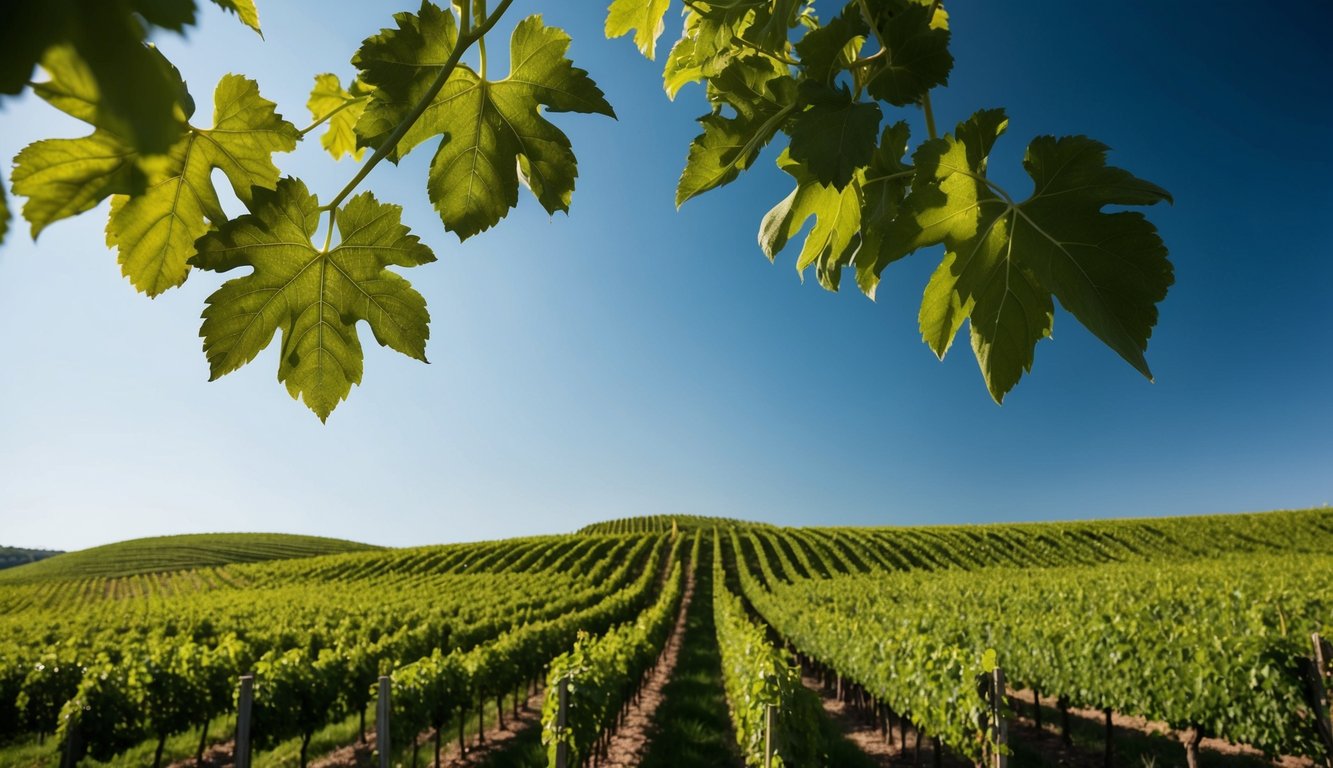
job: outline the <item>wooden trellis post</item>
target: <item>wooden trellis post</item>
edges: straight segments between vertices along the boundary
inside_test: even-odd
[[[380,676],[378,680],[379,689],[378,693],[376,727],[376,739],[379,756],[379,768],[391,768],[390,714],[391,710],[391,678],[387,676]]]
[[[773,704],[768,704],[765,710],[765,749],[764,768],[771,768],[774,755],[774,750],[776,715],[776,709]]]
[[[557,682],[558,704],[556,723],[556,736],[557,740],[555,768],[570,768],[569,753],[569,746],[564,733],[568,723],[568,678],[562,678]]]
[[[991,724],[993,729],[995,748],[993,759],[993,768],[1008,768],[1008,724],[1004,716],[1004,699],[1006,688],[1005,678],[1002,669],[997,666],[993,671],[991,677]]]
[[[254,679],[252,675],[240,676],[239,687],[236,736],[234,750],[234,762],[235,768],[251,768],[251,720],[253,705]]]

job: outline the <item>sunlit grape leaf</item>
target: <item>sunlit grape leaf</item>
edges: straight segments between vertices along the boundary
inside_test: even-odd
[[[89,136],[77,139],[47,139],[28,145],[14,158],[13,183],[15,192],[28,198],[23,207],[23,214],[30,224],[32,235],[35,239],[46,226],[56,221],[85,212],[113,194],[129,194],[144,187],[144,178],[137,164],[137,153],[109,132],[99,129]]]
[[[950,135],[923,144],[914,155],[918,175],[905,203],[916,223],[918,242],[944,242],[947,254],[926,288],[920,315],[923,338],[942,357],[965,319],[971,319],[972,345],[992,395],[998,402],[1031,366],[1036,342],[1050,334],[1054,295],[1067,310],[1145,376],[1152,378],[1143,354],[1157,318],[1157,307],[1174,279],[1165,248],[1153,226],[1139,212],[1102,212],[1107,205],[1148,205],[1171,199],[1164,190],[1105,163],[1106,146],[1085,137],[1039,137],[1030,144],[1023,164],[1036,184],[1032,196],[1020,203],[1013,203],[985,180],[990,149],[1008,124],[1002,110],[980,111]]]
[[[885,128],[878,145],[865,171],[863,180],[862,239],[855,261],[858,286],[873,300],[883,270],[891,263],[905,256],[922,244],[915,241],[919,233],[914,220],[903,216],[903,202],[915,170],[904,161],[910,133],[906,122],[898,122]]]
[[[946,26],[932,23],[937,17],[932,15],[930,6],[892,0],[881,4],[874,18],[885,47],[877,56],[873,64],[863,72],[868,93],[875,98],[900,106],[916,103],[932,88],[946,83],[954,61],[949,49],[950,34]]]
[[[359,146],[379,146],[425,97],[454,49],[458,37],[454,14],[424,0],[419,13],[400,12],[393,15],[398,28],[386,28],[365,40],[352,58],[352,63],[360,70],[359,79],[375,90],[356,126]],[[434,135],[420,126],[420,119],[387,155],[394,163],[418,144]]]
[[[836,291],[839,287],[841,268],[850,263],[858,241],[862,203],[859,183],[850,183],[841,189],[820,183],[811,171],[784,151],[778,159],[779,166],[796,180],[797,186],[788,196],[764,216],[759,233],[759,244],[770,261],[785,247],[790,238],[798,234],[810,217],[815,217],[815,223],[807,235],[796,263],[797,271],[801,273],[813,263],[816,267],[817,279],[825,289]]]
[[[353,81],[352,88],[356,93],[343,88],[337,76],[330,73],[316,75],[315,84],[307,103],[313,121],[327,119],[328,124],[320,143],[337,161],[346,153],[359,162],[364,152],[358,145],[355,127],[369,98],[357,81]]]
[[[48,49],[42,60],[42,67],[49,76],[47,80],[33,84],[32,91],[58,109],[78,119],[97,127],[108,128],[98,123],[98,107],[100,95],[96,80],[91,70],[72,47],[67,45],[58,45]]]
[[[692,141],[686,163],[677,187],[676,202],[678,206],[704,192],[730,182],[751,165],[761,149],[773,138],[799,106],[795,79],[785,74],[778,74],[769,63],[756,56],[737,60],[710,82],[710,99],[731,105],[737,113],[733,118],[716,111],[698,119],[705,131]]]
[[[694,61],[694,42],[692,38],[682,37],[673,45],[663,69],[663,83],[664,89],[670,99],[674,100],[681,88],[690,83],[697,82],[703,78],[703,71]]]
[[[655,58],[656,43],[664,29],[664,17],[671,0],[611,0],[605,25],[605,34],[608,39],[621,37],[634,30],[634,43],[643,55],[650,60]]]
[[[597,113],[614,117],[614,112],[588,74],[565,57],[570,37],[560,29],[546,26],[538,14],[518,22],[510,42],[510,72],[504,79],[492,81],[460,63],[418,120],[389,155],[394,160],[429,138],[443,137],[429,169],[427,190],[447,229],[464,239],[494,226],[517,202],[520,177],[549,213],[568,210],[577,177],[576,159],[567,136],[543,116],[543,111]],[[364,81],[376,89],[356,129],[365,144],[378,145],[428,91],[448,57],[457,36],[452,16],[425,2],[420,15],[396,14],[399,27],[366,40],[354,58]]]
[[[799,163],[821,184],[830,184],[841,190],[849,183],[857,170],[868,165],[876,148],[876,139],[882,115],[879,104],[855,100],[846,86],[835,88],[808,81],[800,88],[802,101],[810,105],[793,120],[789,129],[791,158]]]
[[[165,163],[151,174],[144,195],[114,197],[107,232],[107,245],[118,248],[122,271],[137,289],[153,297],[185,281],[195,240],[208,230],[210,221],[216,224],[226,219],[210,177],[214,168],[223,170],[239,200],[249,205],[254,187],[272,189],[280,173],[270,158],[273,152],[291,152],[300,136],[296,128],[275,112],[275,105],[261,97],[255,82],[238,75],[226,75],[215,89],[214,129],[192,129],[171,150]]]
[[[214,3],[225,10],[236,14],[240,21],[262,35],[257,9],[253,0],[213,0]]]
[[[278,378],[323,421],[362,379],[363,355],[356,324],[365,321],[380,344],[426,362],[425,348],[429,335],[429,316],[424,298],[388,266],[413,267],[434,261],[433,253],[400,223],[401,207],[378,202],[369,191],[352,198],[336,213],[340,243],[326,251],[311,244],[321,218],[318,201],[298,179],[279,180],[275,192],[257,191],[252,213],[227,222],[200,239],[192,266],[222,273],[242,266],[254,269],[250,274],[227,281],[207,299],[200,333],[213,380],[253,360],[282,331]]]

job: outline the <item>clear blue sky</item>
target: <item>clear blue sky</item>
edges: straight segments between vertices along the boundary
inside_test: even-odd
[[[915,312],[936,251],[891,268],[875,304],[852,290],[834,296],[796,278],[792,253],[770,266],[755,243],[760,216],[789,190],[769,151],[741,181],[674,210],[672,191],[704,100],[695,86],[670,103],[660,89],[660,65],[641,60],[628,41],[602,39],[604,3],[518,1],[512,18],[539,10],[573,35],[572,57],[596,78],[621,118],[557,115],[581,160],[572,215],[550,218],[529,198],[497,229],[461,244],[443,230],[423,190],[429,147],[369,177],[377,196],[405,206],[405,220],[441,260],[407,275],[429,300],[433,319],[429,367],[367,343],[366,380],[324,426],[275,382],[276,344],[245,369],[209,384],[196,318],[219,276],[197,272],[184,287],[152,302],[134,293],[101,240],[106,207],[50,227],[35,246],[19,221],[0,250],[0,544],[75,548],[142,535],[213,530],[269,530],[329,535],[399,545],[565,531],[611,516],[673,512],[732,516],[790,524],[902,524],[1184,514],[1303,507],[1333,502],[1333,352],[1328,328],[1333,287],[1333,112],[1328,3],[1306,0],[1257,17],[1254,3],[952,3],[956,69],[935,103],[942,126],[984,107],[1008,107],[1011,133],[998,146],[991,170],[1022,191],[1021,150],[1034,134],[1088,133],[1113,147],[1112,161],[1171,190],[1177,204],[1150,212],[1169,246],[1177,275],[1148,351],[1158,383],[1150,384],[1059,310],[1053,339],[1038,346],[1035,369],[999,407],[990,400],[965,343],[940,364],[919,340]],[[266,41],[207,6],[188,42],[167,34],[159,42],[186,75],[206,121],[213,83],[228,70],[250,75],[293,123],[308,123],[304,104],[314,73],[354,74],[348,60],[362,37],[389,23],[397,3],[312,3],[260,2]],[[39,138],[83,135],[81,127],[33,98],[6,101],[0,116],[0,158]],[[333,163],[313,139],[278,164],[327,198],[356,170],[352,162]]]

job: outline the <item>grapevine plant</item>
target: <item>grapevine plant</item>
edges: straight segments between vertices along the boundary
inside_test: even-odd
[[[424,362],[429,332],[427,301],[397,271],[434,262],[432,251],[400,222],[401,208],[359,188],[385,158],[395,163],[422,144],[434,149],[425,189],[445,229],[463,241],[498,224],[516,204],[524,185],[548,213],[569,210],[579,167],[570,140],[550,117],[559,111],[615,115],[595,81],[566,56],[570,37],[537,14],[518,20],[510,37],[508,73],[500,77],[486,43],[513,0],[457,0],[443,8],[427,0],[363,42],[350,58],[358,73],[345,87],[334,74],[317,74],[308,104],[313,123],[298,130],[248,78],[228,74],[213,88],[211,128],[177,70],[146,38],[156,29],[182,32],[196,21],[196,0],[17,0],[0,11],[0,95],[31,89],[50,105],[88,124],[85,137],[40,140],[17,154],[10,178],[34,237],[49,225],[111,200],[107,237],[130,284],[150,298],[182,284],[193,270],[249,273],[225,280],[207,300],[200,332],[213,379],[247,365],[281,332],[278,379],[323,421],[362,379],[361,321],[381,344]],[[1107,146],[1085,136],[1033,138],[1022,159],[1034,188],[1025,199],[987,176],[988,162],[1009,121],[1003,109],[982,109],[941,134],[930,98],[951,74],[950,17],[939,0],[851,0],[838,9],[810,0],[684,0],[682,29],[666,56],[662,83],[672,99],[689,83],[701,83],[710,108],[690,146],[676,192],[677,205],[735,180],[772,143],[793,188],[761,219],[758,242],[770,261],[798,239],[797,272],[813,267],[820,286],[836,292],[846,270],[871,299],[889,264],[940,244],[944,254],[925,288],[918,321],[926,344],[942,358],[967,320],[971,344],[990,394],[999,402],[1032,365],[1035,344],[1051,334],[1055,301],[1135,368],[1150,378],[1145,349],[1173,275],[1165,246],[1144,214],[1122,208],[1171,201],[1167,191],[1106,163]],[[341,190],[317,190],[283,174],[273,160],[316,132],[332,157],[361,163]],[[630,36],[643,56],[655,58],[672,0],[612,0],[606,20],[607,37]],[[234,218],[224,212],[211,179],[218,168],[248,212]],[[259,33],[255,0],[212,0]],[[921,109],[928,136],[913,145],[905,116]],[[0,184],[0,239],[6,234],[7,202]],[[38,64],[46,78],[32,82]]]

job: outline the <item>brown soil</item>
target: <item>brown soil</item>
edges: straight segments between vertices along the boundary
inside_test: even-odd
[[[460,754],[455,730],[448,731],[442,739],[441,764],[450,768],[477,765],[495,753],[506,749],[511,741],[532,727],[539,727],[545,692],[540,690],[523,703],[517,716],[510,711],[506,713],[505,728],[493,724],[486,729],[484,743],[477,743],[475,729],[468,732],[465,752]],[[373,727],[367,730],[365,743],[357,742],[310,760],[309,768],[373,768],[377,764],[374,758],[375,731]],[[211,746],[206,750],[203,763],[197,765],[193,759],[173,763],[169,768],[233,768],[234,740]],[[417,739],[420,745],[419,766],[433,766],[433,749],[434,729],[422,733]]]
[[[1031,690],[1009,688],[1008,693],[1015,709],[1011,738],[1022,739],[1025,745],[1040,753],[1048,763],[1075,768],[1102,768],[1105,759],[1102,753],[1067,746],[1061,741],[1059,722],[1050,722],[1049,711],[1043,720],[1042,729],[1038,731],[1031,716],[1033,699]],[[1124,730],[1146,735],[1168,735],[1180,740],[1180,734],[1172,732],[1168,724],[1157,721],[1150,721],[1140,716],[1129,716],[1112,713],[1112,725],[1117,731]],[[1221,739],[1205,738],[1200,744],[1200,753],[1212,752],[1223,755],[1242,755],[1262,759],[1262,752],[1249,746],[1233,744]],[[1281,768],[1316,768],[1317,764],[1310,758],[1285,756],[1272,761],[1271,765]],[[1104,712],[1097,710],[1069,708],[1070,716],[1090,721],[1101,727],[1105,721]],[[1048,705],[1054,702],[1043,697],[1043,704]],[[1180,759],[1184,760],[1184,748],[1182,743]]]
[[[611,739],[606,756],[598,765],[607,768],[632,768],[639,765],[646,754],[651,733],[653,718],[664,697],[663,692],[675,669],[684,635],[687,613],[694,591],[694,576],[692,568],[687,574],[687,581],[676,623],[665,647],[655,667],[621,725]]]
[[[806,687],[820,695],[824,711],[839,728],[845,737],[854,744],[877,765],[888,767],[917,765],[916,741],[919,734],[912,728],[907,728],[905,748],[899,745],[899,730],[896,723],[891,736],[887,741],[879,728],[868,715],[847,703],[837,699],[835,691],[825,688],[817,677],[803,676],[802,681]],[[933,766],[932,746],[928,737],[920,745],[920,765]],[[942,765],[948,768],[963,767],[970,768],[970,764],[959,761],[946,753],[942,758]]]

